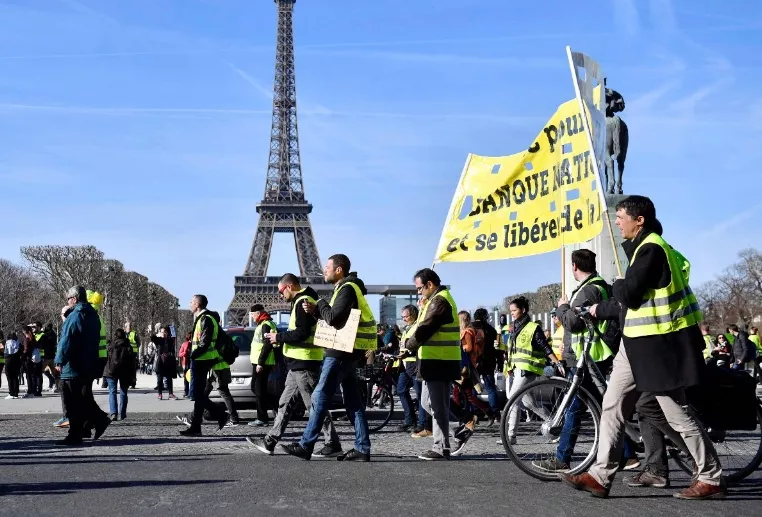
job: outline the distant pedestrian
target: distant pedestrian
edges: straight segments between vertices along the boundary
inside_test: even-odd
[[[175,343],[171,335],[170,327],[161,327],[159,334],[155,339],[157,350],[156,373],[158,383],[158,397],[161,401],[163,397],[163,390],[166,385],[169,399],[176,399],[173,390],[173,380],[177,375],[177,365],[175,353]]]
[[[42,394],[42,361],[39,348],[35,337],[33,328],[30,325],[23,327],[24,344],[23,342],[22,360],[25,364],[27,381],[27,392],[24,398],[35,397],[40,397]]]
[[[128,389],[133,380],[135,360],[132,346],[123,329],[116,329],[114,341],[108,345],[107,362],[103,374],[108,386],[110,411],[109,418],[113,421],[126,418],[126,411],[128,400]],[[117,405],[117,384],[120,392],[120,401]]]
[[[17,399],[19,395],[19,379],[21,367],[21,347],[16,332],[10,332],[4,346],[5,368],[6,377],[8,382],[9,395],[5,397],[8,400],[13,399]]]
[[[191,392],[190,388],[191,376],[190,377],[191,360],[190,356],[191,352],[191,333],[186,333],[184,341],[180,347],[179,354],[183,373],[184,393],[184,397],[188,398]]]

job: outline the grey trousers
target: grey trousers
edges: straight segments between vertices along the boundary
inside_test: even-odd
[[[312,405],[312,394],[319,380],[319,372],[304,370],[295,371],[289,370],[286,377],[284,390],[279,400],[278,409],[272,428],[267,435],[272,439],[279,442],[288,425],[294,410],[298,404],[300,396],[305,408],[309,409]],[[327,413],[323,426],[323,431],[325,443],[339,443],[339,438],[331,419],[330,413]]]
[[[669,438],[680,450],[690,454],[681,435],[671,428],[665,417],[654,393],[646,393],[641,395],[636,405],[640,430],[645,450],[646,465],[652,473],[666,477],[670,476],[666,448],[665,436]]]
[[[641,393],[637,392],[634,377],[623,343],[613,362],[613,368],[603,400],[602,409],[600,437],[596,463],[589,470],[590,475],[603,486],[610,486],[618,470],[623,444],[622,436],[625,420],[632,413]],[[708,484],[719,485],[722,471],[714,446],[699,423],[695,419],[688,410],[683,389],[654,394],[654,395],[670,427],[681,435],[698,468],[698,480]]]
[[[424,381],[421,396],[421,405],[426,412],[432,415],[432,427],[434,442],[431,450],[440,454],[450,450],[449,415],[450,391],[450,381]]]
[[[512,380],[507,395],[508,400],[517,392],[527,384],[538,379],[539,375],[516,368],[511,376]],[[521,403],[525,409],[531,411],[544,420],[550,419],[550,414],[546,408],[538,403],[529,392],[528,393],[521,398]],[[513,405],[509,415],[509,420],[508,437],[513,438],[516,434],[516,425],[518,424],[519,416],[518,405]]]

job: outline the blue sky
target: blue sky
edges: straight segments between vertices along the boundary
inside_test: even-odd
[[[307,198],[316,206],[311,219],[322,259],[343,251],[367,283],[409,283],[414,271],[431,263],[450,201],[467,154],[504,155],[525,149],[558,104],[574,96],[563,47],[568,44],[601,62],[612,86],[624,95],[631,142],[625,174],[625,192],[652,196],[668,240],[692,260],[694,283],[707,280],[733,261],[738,250],[759,245],[762,92],[762,3],[739,0],[630,0],[546,1],[538,5],[503,1],[299,0],[295,8],[296,63],[302,164]],[[224,310],[233,295],[233,277],[243,271],[256,227],[255,204],[262,198],[269,141],[276,9],[270,0],[0,0],[0,190],[6,199],[5,224],[0,237],[0,257],[19,261],[19,246],[37,244],[92,244],[178,295],[184,307],[193,292],[206,292],[215,308]],[[557,253],[515,260],[474,264],[443,264],[436,267],[464,309],[499,303],[503,296],[561,279]],[[275,275],[298,269],[291,239],[276,239],[270,272]]]

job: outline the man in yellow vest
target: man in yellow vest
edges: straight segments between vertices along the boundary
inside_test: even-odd
[[[135,359],[135,374],[132,380],[131,388],[136,388],[137,372],[139,368],[140,346],[141,345],[138,333],[131,328],[131,321],[127,320],[124,324],[124,330],[128,340],[129,340]]]
[[[284,433],[297,406],[302,402],[307,409],[311,408],[313,396],[320,377],[320,370],[324,355],[324,349],[313,344],[318,319],[304,310],[303,301],[314,303],[318,296],[312,287],[302,287],[298,277],[288,272],[278,282],[278,290],[281,296],[291,304],[291,313],[287,332],[276,332],[272,330],[263,336],[270,343],[276,346],[282,346],[285,365],[288,371],[285,382],[285,386],[278,403],[278,410],[272,427],[262,440],[251,436],[247,437],[247,441],[263,453],[272,455],[276,445]],[[338,456],[342,451],[338,435],[333,425],[330,414],[325,414],[322,423],[325,445],[315,456],[320,457]]]
[[[404,424],[400,430],[404,432],[412,432],[416,431],[416,418],[415,407],[410,394],[410,390],[415,384],[417,365],[416,366],[417,358],[412,355],[403,359],[399,360],[399,373],[397,385],[397,394],[400,400],[404,415]],[[411,304],[404,306],[401,312],[401,316],[404,323],[402,337],[400,341],[400,354],[404,355],[405,348],[406,343],[417,328],[417,320],[419,312],[416,305]],[[420,428],[423,429],[425,421],[425,412],[419,408],[419,416]]]
[[[670,427],[680,433],[696,465],[696,481],[688,488],[674,495],[682,499],[724,498],[727,491],[721,479],[722,469],[713,445],[699,424],[688,410],[685,388],[698,384],[704,363],[702,355],[703,342],[698,326],[702,318],[696,299],[687,281],[688,261],[669,246],[660,235],[660,227],[652,200],[643,196],[629,196],[616,205],[616,223],[625,242],[621,244],[630,262],[625,278],[616,280],[612,287],[613,296],[625,310],[622,314],[623,343],[614,359],[613,368],[603,401],[597,461],[588,472],[580,475],[559,474],[560,479],[577,490],[584,490],[597,497],[608,497],[610,488],[619,466],[624,421],[632,412],[641,393],[654,395]],[[591,306],[591,314],[596,315],[596,306]]]
[[[442,285],[439,275],[429,267],[415,273],[413,280],[416,288],[423,299],[423,303],[415,331],[406,342],[405,351],[399,357],[404,358],[414,355],[419,359],[418,378],[423,381],[421,405],[432,417],[434,442],[432,448],[418,456],[424,460],[446,460],[450,458],[449,401],[452,382],[461,378],[461,350],[460,331],[457,306],[448,289]]]
[[[360,321],[355,340],[353,354],[331,349],[326,350],[319,382],[313,394],[310,417],[300,442],[282,446],[287,453],[305,459],[309,459],[328,411],[331,400],[339,385],[341,385],[348,419],[354,423],[355,439],[354,448],[338,457],[338,461],[370,461],[370,441],[364,403],[361,399],[359,382],[356,370],[358,363],[363,364],[367,352],[375,350],[377,345],[376,324],[373,314],[365,298],[367,291],[363,282],[351,270],[351,264],[347,255],[337,254],[329,258],[324,268],[324,280],[335,286],[330,302],[321,299],[317,304],[310,301],[303,301],[303,308],[337,330],[343,328],[354,308],[360,310]]]
[[[191,359],[193,360],[192,373],[196,380],[194,384],[194,400],[193,413],[189,422],[186,418],[177,417],[181,422],[186,423],[189,427],[179,433],[183,436],[190,437],[201,437],[201,427],[203,420],[204,410],[208,410],[213,419],[217,420],[219,430],[223,429],[227,423],[228,417],[227,413],[210,400],[206,391],[206,382],[214,366],[222,360],[217,348],[217,339],[219,332],[219,324],[207,308],[208,300],[205,295],[197,294],[192,297],[188,307],[194,316]]]
[[[267,425],[269,421],[268,414],[267,385],[269,376],[275,363],[274,345],[264,336],[272,332],[277,333],[277,328],[271,317],[262,304],[255,304],[250,308],[250,313],[255,325],[255,328],[250,350],[250,360],[252,364],[252,372],[251,389],[256,398],[257,419],[249,423],[250,426],[261,427]]]

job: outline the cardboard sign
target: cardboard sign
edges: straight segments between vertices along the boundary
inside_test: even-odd
[[[361,313],[360,309],[352,309],[346,323],[341,329],[337,329],[329,325],[323,320],[319,320],[315,332],[314,345],[329,349],[333,349],[348,353],[353,351]]]

